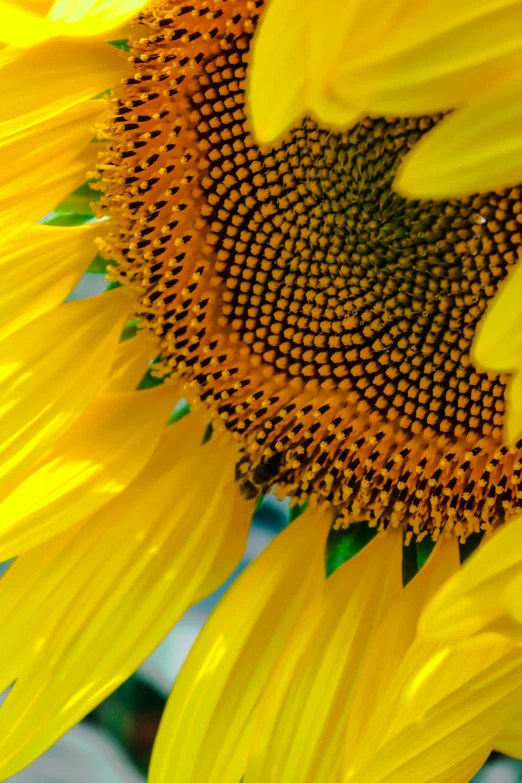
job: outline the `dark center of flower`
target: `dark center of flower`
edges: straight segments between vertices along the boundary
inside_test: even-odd
[[[260,3],[201,0],[186,7],[153,3],[143,20],[148,26],[133,47],[136,74],[123,85],[108,126],[113,143],[101,167],[106,192],[104,205],[116,225],[106,247],[107,256],[117,261],[116,277],[139,291],[138,314],[159,337],[163,373],[180,373],[243,446],[243,493],[254,495],[276,480],[290,493],[323,499],[335,505],[343,523],[365,518],[376,524],[407,524],[415,533],[453,529],[461,536],[503,520],[519,507],[520,449],[501,447],[504,382],[475,370],[468,355],[478,322],[521,246],[522,197],[520,188],[447,202],[407,201],[392,190],[393,177],[403,156],[440,118],[368,119],[344,133],[331,133],[306,120],[271,150],[260,150],[251,137],[245,113],[245,81],[250,47]]]

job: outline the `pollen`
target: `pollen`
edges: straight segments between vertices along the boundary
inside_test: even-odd
[[[364,519],[377,527],[402,526],[420,537],[452,531],[460,538],[501,523],[521,507],[522,442],[511,448],[501,445],[506,377],[492,377],[473,368],[469,346],[490,299],[516,260],[522,243],[522,188],[448,201],[408,201],[391,189],[400,160],[441,117],[366,119],[345,132],[331,133],[307,119],[272,148],[260,148],[250,134],[245,96],[249,51],[263,3],[244,0],[204,0],[181,6],[168,2],[151,3],[140,19],[131,51],[135,74],[117,89],[104,132],[112,140],[99,166],[103,213],[111,216],[112,233],[104,240],[103,253],[113,264],[113,277],[134,291],[142,324],[158,337],[158,372],[168,379],[181,377],[241,446],[240,478],[243,494],[253,497],[276,483],[283,493],[333,506],[340,526]]]

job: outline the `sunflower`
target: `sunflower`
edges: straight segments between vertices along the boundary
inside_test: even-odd
[[[0,770],[5,779],[33,759],[134,671],[190,604],[220,585],[241,558],[254,506],[273,485],[300,510],[309,505],[241,578],[209,621],[174,689],[150,772],[155,781],[328,781],[432,783],[467,780],[513,725],[522,685],[522,653],[509,637],[479,626],[472,638],[433,639],[422,608],[458,568],[458,546],[499,527],[521,510],[522,443],[512,431],[508,446],[502,442],[507,377],[475,368],[469,355],[479,322],[516,262],[522,239],[517,227],[522,201],[519,186],[442,201],[410,201],[393,190],[394,177],[410,150],[442,122],[442,113],[361,119],[334,133],[307,116],[270,149],[254,141],[245,107],[247,68],[263,0],[200,0],[185,5],[153,0],[141,10],[118,3],[4,3],[3,110],[0,120],[2,235],[1,386],[0,557],[17,559],[0,582],[2,687],[15,683],[0,713]],[[97,247],[112,283],[99,297],[62,304]],[[77,213],[84,180],[101,192],[96,219],[74,227],[56,226],[45,215]],[[403,538],[424,565],[403,590]],[[346,560],[326,579],[325,552],[332,542],[342,541],[330,563]],[[192,407],[172,413],[180,396]],[[130,32],[122,26],[135,13]]]

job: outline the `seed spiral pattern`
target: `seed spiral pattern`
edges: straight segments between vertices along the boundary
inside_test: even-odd
[[[251,136],[245,108],[245,85],[250,46],[263,2],[240,0],[199,0],[186,5],[154,2],[143,15],[132,49],[135,74],[118,89],[105,130],[112,142],[99,167],[103,214],[110,214],[113,228],[102,249],[115,264],[113,276],[137,293],[141,321],[157,335],[161,359],[156,372],[169,377],[181,376],[241,443],[242,492],[254,496],[276,481],[287,493],[329,502],[336,507],[339,525],[364,518],[378,526],[403,525],[419,536],[453,529],[460,537],[503,521],[520,507],[521,444],[509,449],[501,444],[505,381],[474,369],[468,353],[480,319],[522,245],[522,188],[443,202],[407,201],[392,190],[393,175],[405,154],[441,118],[367,119],[343,133],[330,133],[307,118],[271,150],[260,149]]]

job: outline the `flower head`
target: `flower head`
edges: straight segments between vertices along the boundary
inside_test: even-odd
[[[130,42],[130,69],[118,49],[101,40],[123,16],[121,5],[87,3],[83,17],[77,6],[59,2],[34,19],[24,42],[11,31],[1,55],[8,97],[0,123],[2,262],[0,409],[0,557],[18,557],[0,584],[1,623],[9,639],[1,654],[4,687],[17,680],[0,714],[2,774],[9,777],[39,753],[128,676],[155,647],[186,607],[222,583],[240,558],[254,505],[272,486],[311,507],[278,538],[215,613],[179,680],[153,765],[152,779],[276,781],[461,781],[474,773],[514,714],[520,689],[520,659],[517,644],[488,630],[467,641],[428,640],[415,630],[424,604],[457,567],[458,542],[499,526],[521,510],[522,442],[512,416],[505,444],[505,390],[512,401],[517,340],[506,342],[492,368],[490,327],[478,328],[490,301],[511,301],[510,273],[515,280],[522,198],[519,185],[446,200],[410,201],[393,190],[394,178],[408,155],[444,127],[447,106],[433,86],[426,112],[415,103],[395,117],[354,116],[350,108],[332,131],[306,116],[270,149],[254,139],[248,107],[249,64],[264,4],[259,0],[198,0],[185,6],[152,0],[138,13]],[[332,526],[353,528],[363,519],[379,532],[373,543],[325,579],[325,542]],[[97,216],[73,229],[38,223],[83,180],[102,191]],[[108,291],[89,300],[60,304],[84,268],[94,234],[112,282]],[[438,542],[431,559],[404,591],[400,574],[403,538]],[[392,638],[382,706],[369,701],[384,639]],[[401,5],[394,2],[367,32],[379,36]],[[436,778],[422,762],[423,741],[441,759]],[[172,409],[183,394],[193,408],[181,421]],[[315,80],[311,88],[325,112],[335,112]],[[340,25],[325,73],[343,46]],[[108,106],[94,97],[113,85]],[[9,5],[13,13],[32,14],[23,4]],[[347,3],[341,16],[345,22],[356,5]]]

